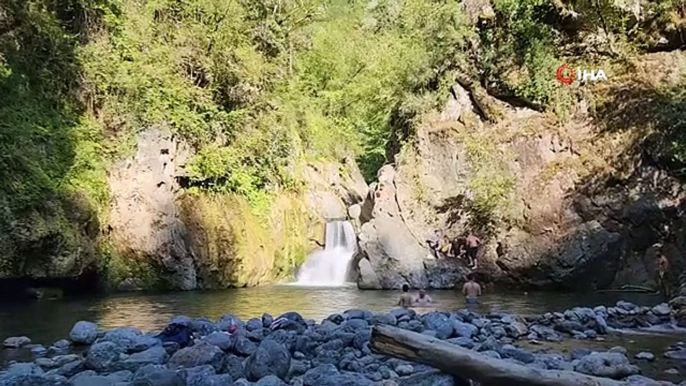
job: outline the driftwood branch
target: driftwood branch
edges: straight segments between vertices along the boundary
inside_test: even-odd
[[[618,289],[598,290],[595,292],[602,293],[655,293],[659,292],[658,290],[642,286],[629,285],[625,285]]]
[[[601,378],[570,371],[546,370],[535,369],[502,360],[492,358],[433,337],[394,327],[380,325],[373,328],[371,343],[371,349],[376,353],[390,356],[431,366],[449,374],[476,381],[483,385],[492,386],[626,386],[626,383],[605,378]]]

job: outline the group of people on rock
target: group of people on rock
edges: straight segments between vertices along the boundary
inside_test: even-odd
[[[427,295],[425,290],[420,289],[416,295],[409,293],[410,288],[408,284],[405,284],[401,287],[403,292],[398,301],[398,306],[405,308],[418,307],[427,307],[433,304],[433,299]],[[465,297],[466,304],[477,304],[482,293],[481,285],[476,281],[474,272],[466,276],[468,277],[462,288],[462,293]]]
[[[435,230],[433,234],[428,238],[427,243],[435,258],[457,258],[461,259],[465,257],[468,259],[468,265],[470,269],[478,269],[478,264],[477,258],[479,248],[481,244],[481,240],[471,232],[465,237],[456,237],[451,240],[446,234],[439,230]]]

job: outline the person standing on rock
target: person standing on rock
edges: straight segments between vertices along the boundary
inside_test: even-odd
[[[669,262],[665,255],[659,250],[657,257],[658,281],[660,293],[665,297],[669,297],[668,274],[669,266]]]
[[[451,248],[452,250],[452,244],[449,239],[447,235],[444,235],[441,240],[440,247],[440,252],[443,257],[449,257],[452,253]]]
[[[434,256],[435,258],[439,258],[439,252],[442,236],[442,232],[439,230],[435,230],[432,234],[427,240],[427,244],[430,250]]]
[[[401,295],[397,305],[403,308],[408,308],[412,307],[413,302],[413,298],[411,294],[409,292],[409,285],[405,284],[402,287],[403,294]]]
[[[478,304],[479,302],[478,298],[482,295],[481,286],[475,281],[475,277],[474,273],[470,273],[467,277],[468,281],[464,284],[462,292],[465,297],[467,304]]]
[[[466,246],[465,238],[461,237],[455,237],[452,242],[452,247],[451,249],[453,257],[455,257],[459,259],[463,258],[466,252],[465,246]]]
[[[478,250],[481,243],[481,240],[473,234],[470,233],[466,240],[466,251],[469,263],[469,268],[473,270],[478,268],[477,258]]]

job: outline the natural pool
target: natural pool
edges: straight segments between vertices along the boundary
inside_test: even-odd
[[[339,287],[309,287],[281,285],[254,288],[217,291],[154,293],[134,293],[25,302],[0,303],[0,339],[10,336],[26,335],[36,343],[48,345],[67,336],[74,323],[80,320],[96,321],[103,329],[128,326],[136,327],[144,331],[160,330],[176,315],[182,314],[194,317],[204,316],[215,320],[228,312],[246,320],[252,317],[259,317],[265,312],[275,315],[288,311],[297,311],[305,317],[319,321],[331,314],[354,308],[362,308],[377,312],[389,310],[395,306],[399,291],[360,291],[355,286]],[[527,316],[553,311],[561,311],[577,306],[614,305],[620,298],[641,305],[651,306],[662,302],[656,295],[616,293],[550,293],[498,292],[486,294],[475,310],[479,312],[502,311]],[[667,346],[686,338],[683,332],[663,333],[631,333],[609,337],[605,342],[595,342],[566,340],[562,343],[542,346],[565,351],[576,346],[606,348],[621,344],[628,349],[630,357],[643,350],[652,351],[659,359]],[[686,366],[680,363],[660,359],[652,364],[640,363],[645,373],[659,379],[674,381],[686,379]],[[435,310],[455,310],[466,307],[462,298],[457,291],[436,291],[428,293],[435,301]],[[669,366],[679,369],[681,375],[667,375],[662,371]],[[12,359],[19,359],[6,351],[0,353],[3,362]],[[430,312],[418,308],[418,312]]]

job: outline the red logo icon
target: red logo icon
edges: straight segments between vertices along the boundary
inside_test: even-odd
[[[576,73],[574,69],[569,65],[563,64],[557,70],[556,76],[559,82],[569,85],[574,81],[576,77]]]

